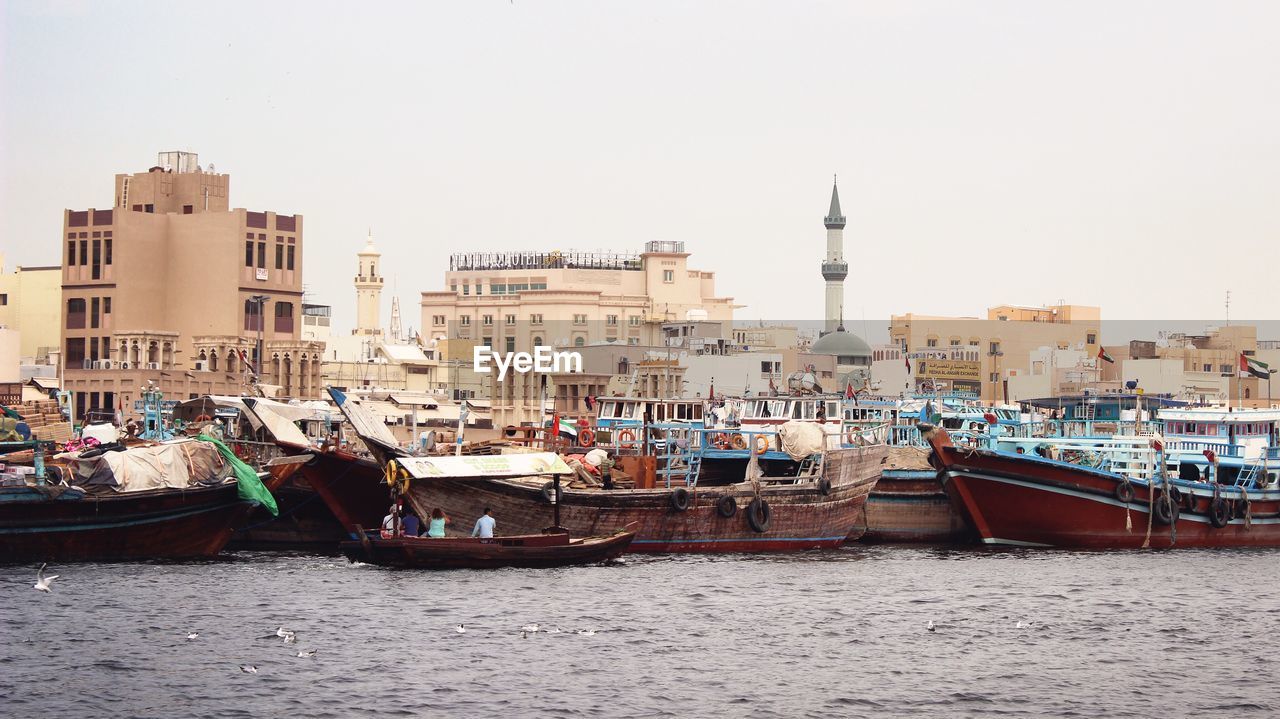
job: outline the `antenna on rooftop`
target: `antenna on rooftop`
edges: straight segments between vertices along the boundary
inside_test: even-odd
[[[1228,326],[1230,325],[1230,311],[1231,293],[1229,289],[1226,292],[1225,304],[1225,308],[1226,318],[1225,325]]]

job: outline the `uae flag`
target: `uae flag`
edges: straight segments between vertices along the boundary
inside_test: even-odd
[[[1108,363],[1114,364],[1115,360],[1106,352],[1105,348],[1100,346],[1098,351],[1097,358],[1104,361]]]
[[[907,373],[910,374],[911,372],[911,365],[909,356],[904,353],[903,357]]]
[[[1240,369],[1241,377],[1246,377],[1251,376],[1263,379],[1269,378],[1269,365],[1254,358],[1241,354],[1240,359]]]

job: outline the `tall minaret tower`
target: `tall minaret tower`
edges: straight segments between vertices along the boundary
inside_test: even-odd
[[[358,273],[354,281],[356,291],[357,313],[357,327],[352,331],[354,335],[382,336],[383,332],[380,326],[380,299],[384,279],[376,273],[380,255],[373,243],[372,235],[370,230],[365,247],[358,254]]]
[[[822,276],[826,282],[825,303],[825,325],[824,332],[833,332],[840,326],[842,321],[844,290],[844,281],[848,273],[848,266],[843,257],[843,230],[846,219],[841,212],[838,195],[838,191],[833,178],[833,188],[829,211],[823,221],[827,230],[827,246],[826,253],[822,266]]]

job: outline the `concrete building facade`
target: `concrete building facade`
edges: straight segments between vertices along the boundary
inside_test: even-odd
[[[1033,352],[1041,348],[1072,349],[1091,357],[1097,355],[1100,339],[1101,312],[1098,307],[1062,304],[1054,306],[1036,307],[1002,305],[988,309],[986,318],[927,316],[910,313],[891,317],[890,343],[906,353],[923,352],[931,350],[977,348],[981,399],[1003,403],[1010,399],[1006,381],[1011,377],[1030,372]]]
[[[229,176],[202,169],[194,152],[161,153],[157,164],[144,173],[116,175],[112,208],[64,211],[60,326],[64,366],[64,389],[74,392],[77,418],[90,408],[131,410],[139,388],[151,380],[172,400],[206,393],[240,394],[251,381],[250,369],[260,369],[261,384],[278,386],[280,395],[310,397],[318,395],[321,344],[301,340],[303,217],[229,207]]]
[[[0,252],[0,327],[21,332],[18,349],[21,360],[26,364],[45,363],[51,354],[56,355],[60,344],[59,324],[61,297],[61,266],[17,267],[10,273],[5,266],[4,257]]]

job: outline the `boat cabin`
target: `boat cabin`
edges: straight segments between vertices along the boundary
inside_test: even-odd
[[[647,411],[651,421],[657,423],[686,422],[699,425],[703,423],[704,413],[704,399],[666,399],[623,397],[599,398],[596,422],[598,428],[607,428],[618,426],[637,426],[644,422]]]

